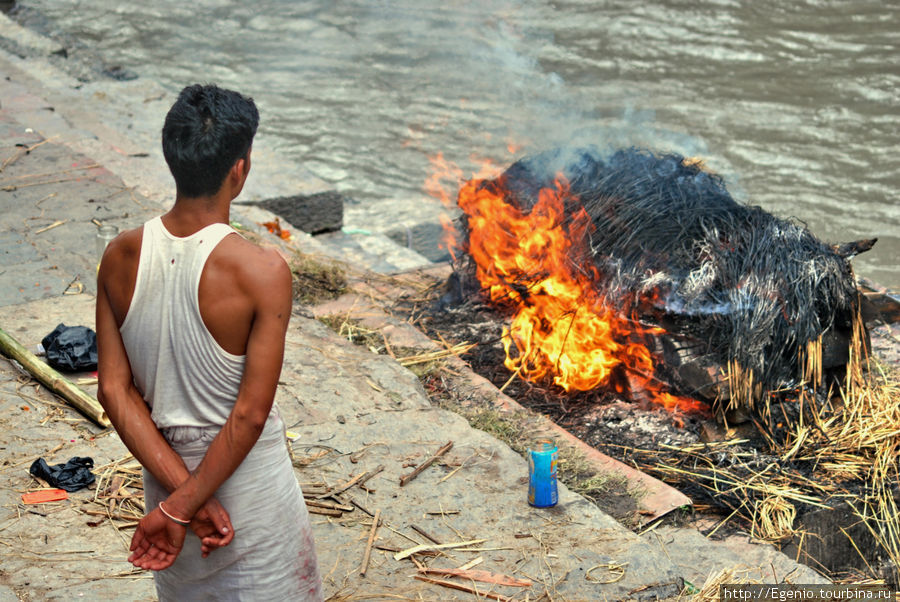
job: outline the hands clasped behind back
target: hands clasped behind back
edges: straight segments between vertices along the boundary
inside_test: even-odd
[[[228,545],[233,540],[234,530],[227,512],[215,498],[210,498],[193,517],[187,525],[165,513],[158,507],[147,514],[139,523],[133,536],[130,547],[131,554],[127,560],[141,569],[159,571],[171,566],[182,549],[188,526],[201,539],[201,555],[205,558],[214,550]]]

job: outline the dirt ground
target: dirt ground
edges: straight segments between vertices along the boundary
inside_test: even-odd
[[[416,569],[410,561],[395,561],[392,551],[428,543],[422,532],[442,542],[472,542],[423,561],[434,566],[454,567],[481,557],[481,568],[534,581],[532,600],[545,592],[554,599],[622,599],[632,589],[644,587],[650,599],[675,595],[682,589],[678,570],[645,542],[596,509],[590,502],[562,488],[559,507],[537,512],[524,501],[524,459],[489,435],[470,428],[463,418],[431,406],[415,376],[389,359],[344,341],[319,323],[299,316],[289,338],[286,366],[277,400],[285,420],[299,436],[293,444],[300,482],[310,490],[344,483],[355,475],[385,467],[361,488],[350,489],[346,498],[373,512],[380,509],[383,522],[375,542],[383,549],[374,549],[366,577],[358,575],[372,518],[358,507],[338,517],[314,516],[314,530],[327,594],[335,599],[374,599],[397,596],[401,599],[453,599],[467,594],[434,590],[434,586],[412,579]],[[22,599],[68,599],[85,596],[132,600],[153,598],[152,580],[123,562],[132,524],[102,516],[110,506],[94,502],[96,487],[71,494],[69,500],[38,505],[22,505],[21,493],[41,487],[26,471],[37,456],[55,465],[75,456],[92,457],[97,468],[124,459],[127,453],[115,434],[92,425],[4,360],[0,369],[0,387],[4,459],[0,474],[4,515],[0,536],[3,545],[2,580]],[[89,324],[94,298],[86,293],[0,309],[0,323],[17,322],[16,337],[30,347],[60,320]],[[455,442],[452,451],[404,488],[398,479],[449,440]],[[628,566],[614,585],[597,585],[583,573],[600,565],[608,567]]]

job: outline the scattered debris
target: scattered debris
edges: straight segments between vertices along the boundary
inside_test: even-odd
[[[291,258],[289,264],[293,278],[293,290],[294,298],[304,304],[311,305],[337,298],[348,290],[347,267],[333,260],[296,251]]]
[[[512,602],[512,598],[497,593],[489,592],[483,592],[472,586],[468,586],[455,582],[444,580],[430,578],[422,575],[415,575],[414,578],[425,582],[470,593],[478,597],[482,597],[505,602]]]
[[[106,520],[117,530],[134,528],[144,515],[143,490],[143,474],[140,466],[130,454],[117,460],[96,468],[92,471],[91,478],[95,485],[93,496],[88,500],[83,500],[93,506],[82,507],[81,512],[88,516],[99,518],[85,523],[91,527],[97,527]],[[122,541],[127,546],[127,538],[123,537]]]
[[[317,496],[316,499],[320,499],[324,498],[333,497],[349,489],[355,485],[360,485],[370,478],[382,471],[386,468],[382,465],[372,471],[367,471],[359,474],[343,484],[338,486],[334,490],[329,490]]]
[[[289,230],[281,226],[280,220],[277,216],[274,221],[266,222],[259,224],[266,228],[271,233],[284,240],[289,240],[291,237]]]
[[[96,370],[98,358],[96,333],[91,329],[85,326],[70,326],[60,323],[48,334],[42,339],[41,344],[45,352],[45,357],[50,366],[58,370],[73,372]]]
[[[614,583],[622,579],[625,575],[626,571],[625,567],[627,563],[622,564],[618,563],[603,563],[589,568],[585,573],[584,578],[593,583],[605,584]],[[607,570],[608,576],[603,578],[591,576],[594,570]]]

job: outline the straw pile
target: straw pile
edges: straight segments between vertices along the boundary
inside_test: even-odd
[[[635,460],[646,470],[669,482],[676,483],[716,505],[730,509],[732,516],[739,516],[751,523],[753,536],[780,543],[798,534],[795,518],[800,510],[812,507],[828,507],[829,502],[842,501],[866,527],[882,553],[895,566],[900,566],[900,517],[893,492],[900,486],[898,459],[900,450],[900,381],[864,356],[858,344],[852,349],[847,378],[839,391],[832,395],[801,386],[795,400],[768,404],[758,426],[769,444],[766,453],[746,445],[747,440],[735,440],[656,450],[635,450]]]
[[[694,595],[690,598],[691,602],[720,602],[720,587],[724,585],[737,585],[760,584],[762,582],[749,576],[749,571],[735,567],[723,569],[716,573],[710,575],[699,591],[693,591]]]
[[[143,484],[143,476],[140,464],[130,454],[115,461],[95,468],[92,472],[97,476],[93,499],[94,507],[83,511],[88,515],[101,517],[95,524],[102,522],[102,517],[108,518],[117,529],[133,528],[144,515]]]

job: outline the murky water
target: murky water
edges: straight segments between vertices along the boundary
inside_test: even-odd
[[[195,81],[214,81],[254,96],[264,115],[260,134],[277,139],[278,149],[360,203],[348,208],[347,225],[382,230],[436,219],[441,207],[422,192],[430,169],[428,157],[440,152],[471,174],[485,158],[503,166],[526,153],[561,144],[637,145],[704,157],[709,167],[725,176],[735,197],[802,221],[829,243],[879,237],[874,250],[853,260],[858,273],[900,290],[900,35],[900,4],[892,0],[808,0],[799,2],[719,0],[635,2],[628,0],[501,1],[347,0],[176,1],[172,0],[20,0],[20,19],[68,40],[74,48],[92,48],[108,66],[114,63],[175,90]]]

